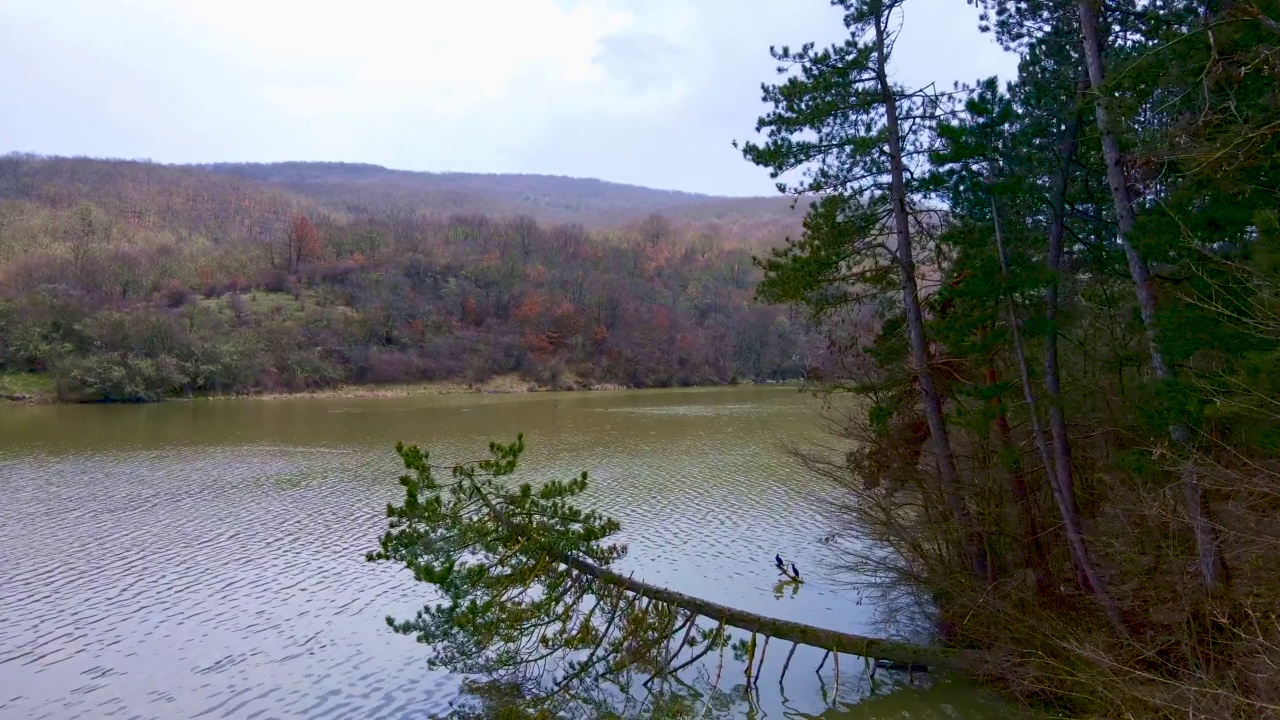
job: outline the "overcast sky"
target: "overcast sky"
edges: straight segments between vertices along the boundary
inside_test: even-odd
[[[0,151],[138,158],[167,162],[318,160],[366,162],[410,170],[549,173],[716,194],[771,194],[768,173],[744,161],[729,141],[749,138],[761,110],[759,84],[774,77],[768,46],[814,41],[826,44],[841,37],[840,13],[823,0],[171,0],[0,0]],[[896,56],[897,78],[907,83],[968,81],[994,74],[1011,78],[1016,62],[976,29],[976,10],[961,0],[911,0]]]

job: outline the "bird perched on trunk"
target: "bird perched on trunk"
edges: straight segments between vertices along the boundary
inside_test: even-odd
[[[791,569],[791,574],[796,581],[801,581],[801,577],[799,572],[794,563],[791,563],[790,567]]]
[[[784,562],[779,554],[775,554],[775,562],[778,569],[785,571],[785,567]]]

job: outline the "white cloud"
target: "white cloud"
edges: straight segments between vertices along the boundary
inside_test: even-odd
[[[833,41],[840,36],[839,13],[822,0],[307,0],[0,0],[0,66],[17,69],[0,76],[0,135],[12,150],[133,157],[176,162],[226,160],[334,160],[372,162],[409,169],[564,173],[708,192],[769,192],[771,183],[729,147],[729,140],[748,136],[760,111],[759,83],[772,79],[769,44]],[[953,0],[913,0],[899,49],[899,78],[914,84],[935,77],[944,83],[1012,69],[1012,62],[976,33],[975,11]]]
[[[549,0],[469,0],[465,2],[442,2],[438,0],[367,0],[361,3],[307,0],[184,0],[186,22],[199,26],[206,45],[262,69],[271,79],[268,92],[286,101],[286,110],[302,91],[312,99],[326,95],[347,99],[347,112],[361,112],[370,102],[382,105],[413,104],[416,97],[437,98],[436,111],[461,116],[520,91],[515,85],[533,78],[547,86],[565,87],[599,85],[605,78],[594,60],[601,39],[632,24],[633,15],[603,2],[586,2],[567,9]]]

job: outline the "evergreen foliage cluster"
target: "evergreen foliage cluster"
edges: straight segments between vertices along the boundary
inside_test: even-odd
[[[1017,77],[1004,85],[993,78],[948,91],[893,82],[893,39],[914,8],[901,0],[844,0],[848,40],[830,48],[775,49],[784,79],[763,89],[774,109],[759,120],[764,140],[743,145],[747,159],[797,181],[779,187],[793,194],[824,193],[801,237],[763,259],[762,298],[804,306],[840,350],[842,372],[822,387],[850,450],[843,458],[800,452],[807,463],[843,488],[851,536],[875,540],[841,549],[841,564],[889,597],[926,598],[948,643],[982,651],[986,676],[1017,694],[1080,715],[1106,717],[1265,717],[1280,714],[1280,482],[1276,247],[1280,157],[1280,7],[1271,2],[982,1],[984,27],[1022,58]]]

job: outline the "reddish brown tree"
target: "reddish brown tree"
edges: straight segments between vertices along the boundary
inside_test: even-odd
[[[299,214],[291,222],[288,235],[288,244],[289,272],[296,272],[301,265],[319,260],[322,256],[323,250],[319,234],[309,217],[304,214]]]

